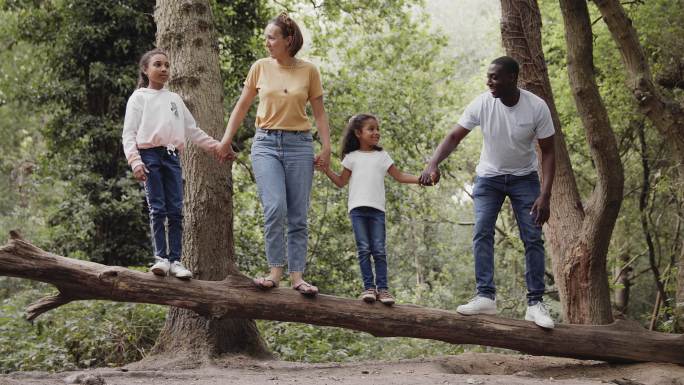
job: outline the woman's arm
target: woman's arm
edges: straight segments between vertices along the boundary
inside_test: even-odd
[[[222,161],[235,159],[235,154],[232,148],[232,141],[239,127],[242,123],[257,93],[256,89],[245,86],[242,91],[241,95],[231,114],[223,137],[219,145],[217,150],[219,157]]]
[[[320,153],[315,157],[315,164],[325,170],[329,167],[330,161],[331,149],[330,142],[329,125],[323,102],[323,95],[310,100],[318,132],[322,145]]]
[[[420,177],[404,173],[397,168],[393,164],[389,167],[388,172],[396,181],[400,183],[415,184],[419,184],[419,178]]]
[[[345,167],[340,175],[339,175],[330,169],[330,166],[325,168],[320,168],[336,186],[341,188],[347,185],[349,181],[351,175],[351,171]]]

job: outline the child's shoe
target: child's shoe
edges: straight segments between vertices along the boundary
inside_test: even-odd
[[[363,291],[360,297],[363,301],[367,303],[371,303],[375,302],[376,298],[376,290],[371,288],[372,289],[367,289]]]
[[[170,269],[170,274],[175,277],[181,279],[188,279],[192,278],[192,272],[187,269],[178,261],[175,261],[171,264]]]
[[[377,300],[386,305],[390,306],[394,304],[395,300],[393,296],[391,295],[387,289],[380,289],[377,294]]]
[[[166,276],[169,271],[170,267],[170,263],[169,263],[168,259],[155,256],[156,263],[151,267],[150,271],[159,276]]]

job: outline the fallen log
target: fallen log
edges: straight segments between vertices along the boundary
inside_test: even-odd
[[[438,340],[456,344],[476,344],[511,349],[531,354],[598,360],[613,362],[645,361],[684,364],[684,335],[649,332],[633,322],[620,321],[607,325],[595,326],[558,324],[554,330],[541,329],[531,322],[492,316],[463,316],[454,312],[411,305],[396,305],[392,307],[327,295],[307,298],[290,289],[282,288],[265,291],[258,290],[247,277],[233,275],[222,281],[180,280],[132,270],[62,257],[42,250],[13,234],[8,244],[0,248],[0,275],[36,280],[54,285],[59,290],[58,294],[41,299],[27,308],[27,317],[30,321],[45,312],[75,300],[105,300],[166,305],[190,309],[206,317],[223,317],[277,320],[346,328],[366,332],[379,337],[398,336]]]

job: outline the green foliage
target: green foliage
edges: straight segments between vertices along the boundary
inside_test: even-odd
[[[12,293],[12,296],[1,296],[0,307],[0,373],[22,370],[69,370],[92,367],[117,366],[142,359],[153,346],[165,318],[166,310],[163,306],[93,301],[72,303],[44,314],[31,324],[24,319],[24,309],[34,300],[48,294],[52,291],[47,285],[24,281],[20,283],[15,279],[0,277],[0,292]]]

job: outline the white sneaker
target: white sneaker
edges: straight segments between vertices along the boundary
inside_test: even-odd
[[[552,329],[555,327],[553,319],[550,316],[549,312],[545,304],[541,301],[536,304],[528,307],[525,316],[525,320],[532,321],[537,325],[543,328]]]
[[[495,315],[497,312],[496,305],[496,301],[485,297],[477,296],[472,299],[466,304],[458,306],[456,310],[459,313],[463,315],[471,315],[482,314]]]
[[[156,275],[162,276],[166,276],[169,271],[170,267],[170,263],[169,263],[168,259],[156,256],[154,257],[157,262],[151,267],[150,271],[154,273]]]
[[[192,272],[187,269],[178,261],[174,261],[171,265],[170,268],[170,275],[177,277],[175,278],[184,279],[188,279],[192,278]]]

